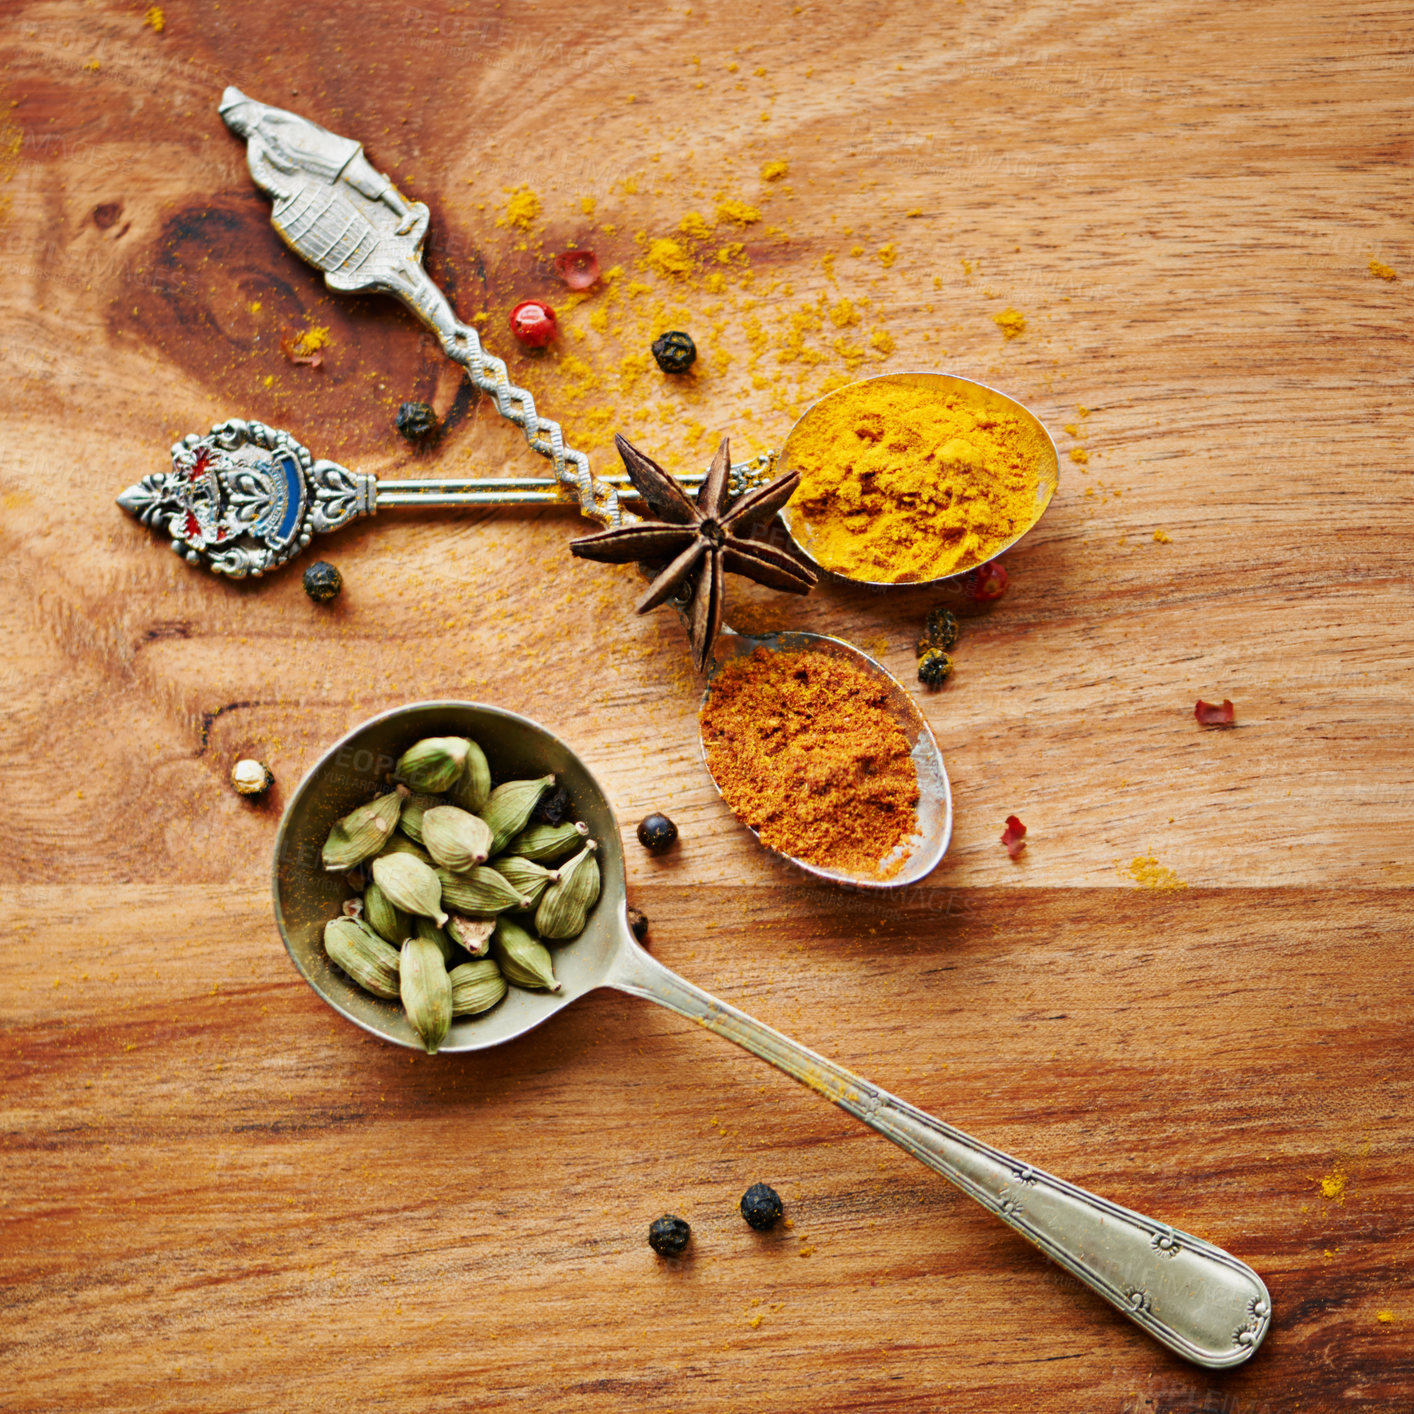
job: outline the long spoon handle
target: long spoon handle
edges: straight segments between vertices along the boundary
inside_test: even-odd
[[[1270,1324],[1271,1304],[1266,1286],[1251,1268],[1216,1246],[1113,1203],[984,1144],[820,1056],[679,977],[635,945],[622,948],[608,983],[623,992],[652,1000],[733,1041],[825,1096],[939,1173],[1094,1290],[1163,1344],[1198,1365],[1219,1370],[1245,1362],[1259,1346]]]

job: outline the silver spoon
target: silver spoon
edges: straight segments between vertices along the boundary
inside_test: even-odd
[[[299,552],[313,533],[331,529],[382,505],[526,504],[572,492],[586,518],[617,527],[625,495],[621,478],[596,476],[583,453],[566,446],[561,425],[537,412],[532,393],[512,383],[505,362],[483,349],[478,331],[460,320],[443,292],[427,274],[422,256],[431,213],[424,203],[406,200],[392,180],[372,167],[358,142],[336,134],[295,112],[272,107],[228,86],[218,108],[229,130],[245,141],[251,179],[272,198],[271,224],[290,249],[324,274],[327,286],[339,292],[381,292],[397,298],[435,335],[445,355],[464,368],[473,385],[492,398],[500,414],[521,429],[530,447],[553,463],[554,479],[550,486],[470,480],[378,484],[332,463],[306,461],[309,500],[323,508],[302,522],[270,512],[261,522],[266,542],[275,528],[278,544],[250,547],[247,533],[240,547],[207,557],[210,567],[227,574],[259,574]],[[202,507],[184,504],[175,516],[167,502],[155,503],[154,491],[183,494],[180,474],[174,480],[150,477],[120,495],[119,503],[150,525],[156,520],[171,532],[175,549],[195,564],[207,550]],[[984,389],[1030,420],[1046,437],[1050,465],[1039,468],[1035,517],[993,554],[1000,554],[1035,524],[1053,496],[1058,476],[1054,445],[1033,413],[1003,395]],[[940,393],[984,387],[947,374],[882,374],[876,381],[931,381]],[[767,474],[774,457],[769,452],[737,470],[740,489]],[[782,450],[782,467],[789,470],[792,440],[817,409],[845,390],[820,399],[795,425]],[[786,519],[791,534],[808,554],[811,538],[802,515]],[[304,489],[286,475],[288,496],[294,499]],[[243,521],[248,530],[256,517],[247,502]],[[683,477],[684,485],[696,485],[700,477]],[[174,463],[182,456],[180,444],[173,448]],[[184,537],[190,527],[198,544]],[[260,425],[232,422],[232,428]]]
[[[937,866],[948,848],[953,822],[949,780],[936,738],[912,695],[880,664],[849,642],[828,636],[792,631],[750,637],[725,628],[717,638],[702,705],[706,707],[717,674],[726,663],[761,649],[771,652],[813,652],[837,657],[858,664],[889,690],[889,710],[908,738],[918,780],[917,831],[891,855],[880,861],[878,874],[862,875],[831,868],[773,850],[798,868],[823,879],[869,889],[887,890],[905,887],[921,880]],[[703,760],[720,795],[722,786],[711,770],[705,739],[701,739]]]
[[[150,474],[122,492],[116,502],[143,524],[168,535],[172,549],[190,563],[233,578],[258,578],[298,555],[314,538],[382,510],[512,506],[572,506],[584,510],[562,481],[551,477],[386,479],[319,458],[288,432],[253,420],[229,419],[202,435],[190,433],[171,447],[171,470]],[[1006,395],[957,376],[931,371],[881,375],[862,382],[926,385],[944,396],[961,388],[980,389],[1035,425],[1050,453],[1038,468],[1033,515],[987,558],[1003,555],[1039,522],[1058,487],[1058,462],[1053,441],[1033,413]],[[730,484],[733,497],[795,467],[798,447],[820,409],[849,392],[852,383],[815,402],[793,425],[780,452],[769,451],[732,466]],[[812,553],[815,538],[804,514],[793,502],[780,514],[788,537],[802,556],[833,576],[884,589],[898,582],[861,580],[818,564]],[[616,517],[624,506],[636,508],[642,498],[624,474],[593,478],[602,506],[611,494]],[[927,584],[959,577],[986,561],[976,559]],[[678,478],[685,489],[696,491],[706,473],[689,473]]]
[[[877,588],[940,583],[960,577],[1004,554],[1035,527],[1053,499],[1059,483],[1059,458],[1054,442],[1041,420],[1020,402],[991,387],[960,376],[931,371],[912,371],[883,374],[853,383],[829,393],[812,404],[793,425],[777,458],[776,474],[785,474],[793,470],[809,471],[802,463],[801,445],[813,422],[835,402],[853,395],[853,391],[863,385],[921,387],[942,400],[961,393],[971,401],[981,395],[1028,425],[1041,441],[1042,453],[1036,468],[1036,494],[1029,513],[1007,540],[993,547],[987,555],[961,564],[948,573],[928,580],[871,580],[828,567],[814,558],[815,536],[798,494],[780,514],[796,548],[812,563],[832,577]]]
[[[602,787],[567,744],[526,718],[495,708],[460,702],[427,702],[397,709],[361,725],[323,755],[290,798],[277,835],[273,874],[275,915],[283,940],[298,971],[331,1007],[373,1035],[410,1048],[421,1046],[399,1008],[363,992],[329,964],[321,945],[323,924],[340,912],[348,885],[320,869],[320,846],[334,820],[374,793],[401,752],[421,736],[457,734],[476,738],[504,776],[556,773],[600,847],[602,893],[581,936],[554,951],[558,993],[512,991],[492,1012],[455,1021],[442,1051],[476,1051],[519,1038],[577,999],[603,987],[654,1001],[751,1051],[869,1125],[955,1185],[1169,1348],[1201,1367],[1220,1369],[1242,1364],[1257,1350],[1271,1323],[1271,1300],[1262,1279],[1244,1263],[1203,1240],[1105,1200],[978,1141],[820,1056],[676,975],[637,945],[627,921],[624,861],[618,826]]]

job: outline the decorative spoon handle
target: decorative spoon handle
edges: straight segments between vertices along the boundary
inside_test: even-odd
[[[150,474],[117,496],[117,503],[144,524],[167,533],[173,549],[189,562],[234,578],[259,577],[297,555],[316,534],[326,533],[383,508],[577,504],[556,478],[484,478],[386,481],[318,458],[287,432],[255,421],[232,419],[213,427],[204,437],[191,433],[171,448],[172,470]],[[766,453],[731,468],[732,488],[737,495],[768,478],[776,453]],[[615,496],[615,503],[636,503],[639,493],[623,475],[597,479]],[[690,490],[701,484],[704,473],[681,478]]]
[[[251,179],[272,198],[271,224],[291,250],[324,273],[327,286],[339,292],[383,292],[397,298],[435,335],[447,356],[463,366],[472,382],[493,399],[500,414],[521,429],[530,447],[553,463],[556,480],[576,494],[583,514],[610,527],[620,524],[620,505],[615,487],[592,473],[585,455],[566,446],[560,425],[537,412],[532,394],[511,382],[505,362],[483,349],[476,328],[462,323],[423,265],[423,248],[430,218],[427,206],[404,198],[390,178],[372,167],[358,142],[333,133],[298,114],[262,103],[229,86],[223,94],[219,111],[228,128],[245,140]]]
[[[1113,1203],[980,1142],[816,1054],[679,977],[635,945],[623,948],[608,984],[676,1011],[770,1062],[880,1132],[966,1193],[1171,1349],[1197,1365],[1218,1370],[1245,1362],[1262,1342],[1271,1321],[1271,1301],[1264,1283],[1251,1268],[1216,1246]]]

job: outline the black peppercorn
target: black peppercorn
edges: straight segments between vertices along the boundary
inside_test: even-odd
[[[930,649],[919,659],[918,670],[919,681],[932,689],[941,686],[951,674],[953,665],[949,656],[940,649]]]
[[[752,1228],[761,1231],[769,1230],[783,1215],[783,1206],[779,1194],[768,1185],[758,1182],[750,1186],[740,1200],[740,1210],[743,1217]]]
[[[674,1215],[668,1214],[657,1219],[650,1225],[648,1238],[649,1244],[657,1254],[664,1256],[676,1256],[682,1253],[691,1238],[691,1229],[686,1221]]]
[[[959,634],[959,623],[954,614],[945,608],[936,608],[928,612],[924,633],[918,642],[918,652],[920,657],[930,649],[938,649],[949,651],[955,647]]]
[[[661,852],[671,847],[679,837],[676,825],[665,815],[656,812],[644,817],[637,829],[637,836],[641,845],[652,852]]]
[[[396,415],[395,424],[398,430],[407,440],[416,442],[428,439],[438,430],[438,420],[434,409],[428,403],[413,401],[401,404]]]
[[[342,587],[342,576],[336,567],[326,561],[318,561],[305,570],[302,581],[304,590],[310,599],[318,603],[325,603],[333,600],[340,594]]]
[[[573,803],[568,791],[562,786],[557,786],[555,790],[542,797],[532,812],[531,822],[555,826],[562,824],[572,813]]]
[[[649,921],[646,915],[630,904],[627,908],[627,914],[630,927],[636,939],[642,944],[646,942],[649,926]]]
[[[697,352],[694,341],[686,332],[669,330],[651,344],[651,351],[661,370],[666,373],[676,374],[687,372],[696,360]]]

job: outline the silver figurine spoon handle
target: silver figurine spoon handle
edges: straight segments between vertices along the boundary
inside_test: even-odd
[[[621,948],[605,985],[655,1002],[740,1045],[831,1100],[937,1172],[1079,1279],[1164,1345],[1197,1365],[1216,1370],[1241,1364],[1257,1350],[1271,1323],[1271,1300],[1263,1281],[1250,1267],[1214,1245],[1111,1202],[988,1146],[809,1050],[676,975],[633,943]]]

